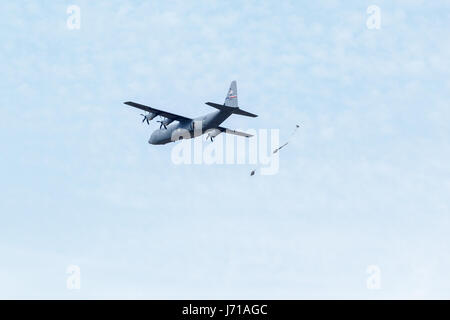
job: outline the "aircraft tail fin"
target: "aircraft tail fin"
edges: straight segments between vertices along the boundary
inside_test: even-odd
[[[227,93],[224,104],[225,106],[234,107],[238,107],[237,87],[237,83],[235,79],[234,81],[231,82],[230,87]]]
[[[224,104],[223,105],[211,102],[206,102],[206,104],[220,110],[232,113],[250,117],[257,117],[257,115],[243,110],[238,107],[237,87],[237,83],[235,80],[231,82],[230,87],[227,93]]]

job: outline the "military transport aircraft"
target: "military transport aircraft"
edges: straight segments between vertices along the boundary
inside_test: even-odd
[[[213,138],[223,132],[240,136],[251,137],[252,135],[223,127],[219,125],[226,120],[232,114],[236,114],[251,117],[256,117],[258,116],[243,110],[238,107],[237,90],[237,86],[236,81],[232,81],[224,103],[224,105],[210,102],[206,102],[206,104],[219,110],[196,118],[190,118],[171,113],[133,102],[124,102],[128,105],[146,111],[146,114],[140,114],[144,117],[142,121],[147,123],[158,116],[164,118],[160,121],[156,121],[160,123],[160,130],[155,130],[152,134],[148,142],[155,145],[160,145],[176,141],[182,139],[187,139],[199,136],[207,132],[207,139],[210,138],[213,142]],[[174,121],[178,122],[169,126]]]

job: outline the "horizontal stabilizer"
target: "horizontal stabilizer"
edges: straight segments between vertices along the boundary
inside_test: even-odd
[[[257,117],[257,115],[246,111],[242,110],[238,108],[238,109],[233,112],[235,114],[251,117]]]
[[[241,136],[249,138],[253,136],[253,135],[243,132],[242,132],[235,130],[230,129],[223,127],[218,127],[217,129],[228,134],[232,134],[234,135]]]
[[[234,107],[226,106],[224,105],[211,102],[206,102],[206,104],[210,106],[220,110],[223,111],[233,112],[238,107]]]
[[[237,107],[232,107],[224,105],[211,102],[206,102],[206,104],[217,109],[235,114],[251,117],[257,117],[257,115],[243,110]]]

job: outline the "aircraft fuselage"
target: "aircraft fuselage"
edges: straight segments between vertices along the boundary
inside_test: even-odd
[[[207,131],[216,128],[228,118],[233,113],[228,111],[218,110],[206,115],[195,118],[191,121],[184,121],[175,123],[168,126],[154,131],[151,136],[148,142],[153,145],[162,145],[182,139],[190,139],[201,135]],[[201,122],[201,128],[197,127]],[[195,128],[193,127],[195,122]]]

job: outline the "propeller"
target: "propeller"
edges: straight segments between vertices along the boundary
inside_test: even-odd
[[[161,130],[163,126],[166,130],[167,129],[167,125],[163,122],[165,121],[164,120],[158,121],[156,121],[160,123],[160,128]]]
[[[139,115],[143,116],[142,123],[144,123],[146,121],[149,126],[149,120],[146,115],[142,114]]]
[[[147,122],[148,126],[149,125],[149,121],[150,121],[157,116],[156,115],[156,114],[150,112],[148,113],[144,115],[145,114],[139,114],[144,117],[143,118],[142,123]]]
[[[174,121],[173,119],[165,118],[162,119],[164,120],[156,121],[160,123],[160,128],[161,130],[164,126],[164,128],[167,129],[167,125],[168,125]]]

